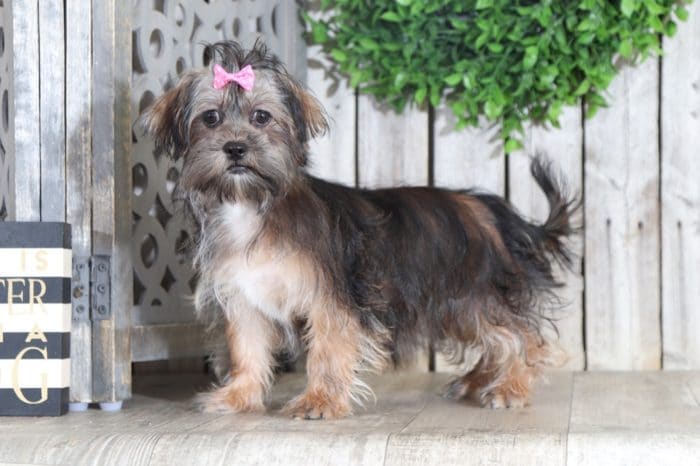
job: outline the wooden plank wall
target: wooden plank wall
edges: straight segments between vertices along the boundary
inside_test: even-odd
[[[525,216],[542,221],[546,215],[546,200],[528,174],[528,154],[545,153],[555,162],[573,192],[579,193],[584,203],[580,220],[584,233],[571,244],[579,256],[572,271],[557,271],[566,284],[559,294],[567,304],[559,316],[560,343],[570,356],[566,368],[626,370],[700,368],[700,284],[697,273],[700,263],[700,164],[696,149],[700,143],[700,2],[691,4],[689,22],[679,24],[677,36],[664,42],[664,58],[650,59],[640,66],[624,68],[609,88],[609,108],[603,109],[592,119],[584,119],[584,105],[564,110],[560,129],[527,128],[524,150],[505,155],[494,126],[453,132],[454,120],[447,109],[438,108],[433,112],[415,108],[400,116],[386,110],[367,96],[355,94],[344,82],[332,82],[319,65],[323,60],[317,47],[308,48],[308,84],[327,108],[334,122],[331,133],[311,146],[315,174],[352,185],[372,186],[432,184],[456,189],[477,186],[508,197]],[[437,354],[434,363],[437,370],[452,369]]]
[[[65,112],[66,124],[66,221],[72,225],[73,256],[76,261],[87,263],[92,253],[91,216],[92,187],[91,182],[92,160],[92,120],[91,105],[92,69],[90,65],[92,54],[91,34],[92,22],[91,9],[85,8],[83,0],[67,0],[65,4],[65,22],[72,26],[65,29],[66,97]],[[72,356],[71,387],[71,400],[77,402],[92,402],[92,325],[88,319],[74,319],[72,327],[71,352]]]
[[[67,221],[73,225],[72,232],[75,257],[89,257],[91,249],[89,234],[91,227],[90,209],[85,204],[89,198],[91,146],[89,137],[90,127],[86,115],[89,104],[90,77],[84,73],[90,62],[89,34],[85,37],[83,29],[89,26],[90,11],[77,1],[48,0],[40,2],[12,2],[13,41],[6,45],[14,55],[14,112],[10,114],[14,118],[16,221]],[[71,401],[92,401],[91,351],[92,351],[90,323],[74,322],[71,341],[73,367],[71,385]],[[71,26],[64,28],[64,16]],[[67,138],[67,127],[73,130]]]
[[[132,220],[131,195],[131,163],[130,159],[131,133],[130,81],[131,77],[131,12],[117,0],[92,0],[92,76],[101,76],[92,82],[92,239],[93,255],[109,255],[111,259],[111,283],[110,304],[113,312],[109,319],[97,320],[93,318],[92,331],[93,401],[112,402],[131,398],[131,352],[130,343],[131,311],[133,304],[133,286],[131,254],[131,232]]]
[[[15,221],[41,221],[40,178],[41,168],[40,129],[35,116],[40,115],[39,92],[39,75],[37,71],[39,60],[39,9],[38,2],[12,2],[12,44],[22,44],[22,52],[14,55],[14,94],[15,154],[23,154],[15,157]],[[29,117],[21,118],[24,114]]]
[[[16,221],[65,221],[72,224],[74,258],[86,261],[92,253],[90,200],[92,147],[90,118],[91,60],[91,11],[80,0],[48,0],[39,2],[12,2],[13,33],[10,53],[14,53],[14,80],[15,164]],[[92,330],[89,321],[73,321],[71,348],[72,360],[71,401],[92,402]]]
[[[697,149],[700,145],[700,2],[696,1],[691,4],[688,23],[680,25],[676,38],[664,42],[665,55],[662,60],[661,75],[661,222],[662,252],[661,257],[663,360],[664,367],[676,369],[687,368],[700,368],[700,281],[698,274],[700,267],[700,169],[700,159]]]
[[[649,60],[638,68],[625,68],[613,82],[610,90],[614,100],[609,108],[600,110],[596,117],[584,123],[585,137],[585,208],[586,224],[585,247],[586,255],[585,266],[586,330],[589,367],[605,369],[658,369],[661,363],[659,248],[659,197],[658,60]]]
[[[6,44],[13,56],[14,107],[9,114],[14,121],[15,200],[16,204],[14,219],[18,221],[65,221],[72,224],[74,258],[86,262],[92,254],[112,255],[112,304],[113,318],[92,323],[87,320],[74,319],[71,340],[72,361],[71,401],[81,402],[122,400],[129,397],[130,389],[129,317],[132,303],[131,288],[130,232],[131,228],[129,147],[131,142],[131,124],[128,104],[131,57],[130,12],[114,1],[85,2],[80,0],[11,1],[11,41]]]
[[[41,221],[65,221],[66,216],[65,153],[65,86],[56,84],[65,82],[65,45],[64,0],[44,0],[39,3],[39,24],[40,40],[39,59],[40,125],[41,192],[45,193],[41,198]]]

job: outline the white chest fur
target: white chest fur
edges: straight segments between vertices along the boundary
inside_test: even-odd
[[[212,296],[231,318],[237,313],[254,310],[282,323],[289,323],[294,315],[305,311],[317,288],[317,277],[304,254],[261,237],[262,219],[255,206],[243,203],[225,204],[215,212],[206,230],[200,253],[204,259],[199,264],[202,279],[196,295]]]

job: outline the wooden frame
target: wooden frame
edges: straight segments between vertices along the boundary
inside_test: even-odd
[[[10,115],[14,123],[14,189],[15,205],[13,219],[20,221],[64,221],[72,224],[74,258],[87,263],[91,256],[98,254],[111,256],[111,317],[105,320],[73,319],[71,342],[73,361],[70,398],[74,402],[111,402],[129,398],[131,386],[131,360],[129,344],[129,319],[131,307],[130,204],[130,155],[131,133],[130,108],[130,13],[116,0],[86,2],[79,0],[52,0],[29,2],[15,0],[5,3],[9,10],[12,24],[11,34],[5,33],[6,47],[13,52],[14,105]]]
[[[92,254],[111,256],[111,318],[92,322],[92,401],[117,401],[131,397],[131,377],[130,322],[132,301],[131,228],[131,100],[130,96],[131,62],[131,11],[118,0],[92,0],[93,81],[92,96],[92,193]]]

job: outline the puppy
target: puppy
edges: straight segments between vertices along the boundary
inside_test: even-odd
[[[542,226],[527,222],[503,198],[473,191],[453,191],[423,187],[370,190],[347,187],[317,179],[308,173],[308,141],[328,129],[328,120],[319,102],[286,72],[283,66],[260,42],[247,52],[234,42],[221,42],[211,45],[215,66],[186,72],[176,86],[157,99],[141,118],[142,125],[161,149],[184,162],[177,189],[196,225],[194,262],[199,278],[194,302],[199,315],[225,333],[230,368],[221,385],[203,398],[205,409],[235,412],[264,410],[265,395],[272,383],[276,353],[293,350],[299,341],[307,352],[307,388],[283,408],[290,416],[308,419],[340,418],[351,413],[352,406],[372,392],[357,376],[364,370],[378,371],[410,359],[415,350],[433,344],[459,360],[467,347],[478,349],[480,356],[472,370],[452,382],[447,393],[457,398],[471,396],[494,408],[524,406],[536,378],[552,360],[554,346],[543,337],[543,328],[551,323],[544,311],[557,284],[552,275],[552,262],[571,263],[564,239],[573,232],[570,219],[576,205],[564,195],[547,164],[535,157],[530,170],[549,201],[550,214]]]

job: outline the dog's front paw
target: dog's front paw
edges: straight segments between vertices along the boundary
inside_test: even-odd
[[[315,393],[305,393],[290,401],[283,409],[283,413],[288,415],[295,419],[317,420],[324,419],[335,419],[345,417],[351,413],[351,407],[349,402],[344,400],[335,400],[328,395]]]
[[[482,406],[494,409],[515,408],[520,408],[524,407],[528,404],[528,400],[526,396],[516,394],[501,390],[495,390],[492,392],[482,394],[481,399]]]
[[[250,412],[261,412],[265,410],[263,399],[263,395],[261,391],[243,387],[237,387],[230,383],[229,385],[218,388],[212,391],[198,394],[195,399],[195,403],[201,411],[209,413],[227,413]]]

